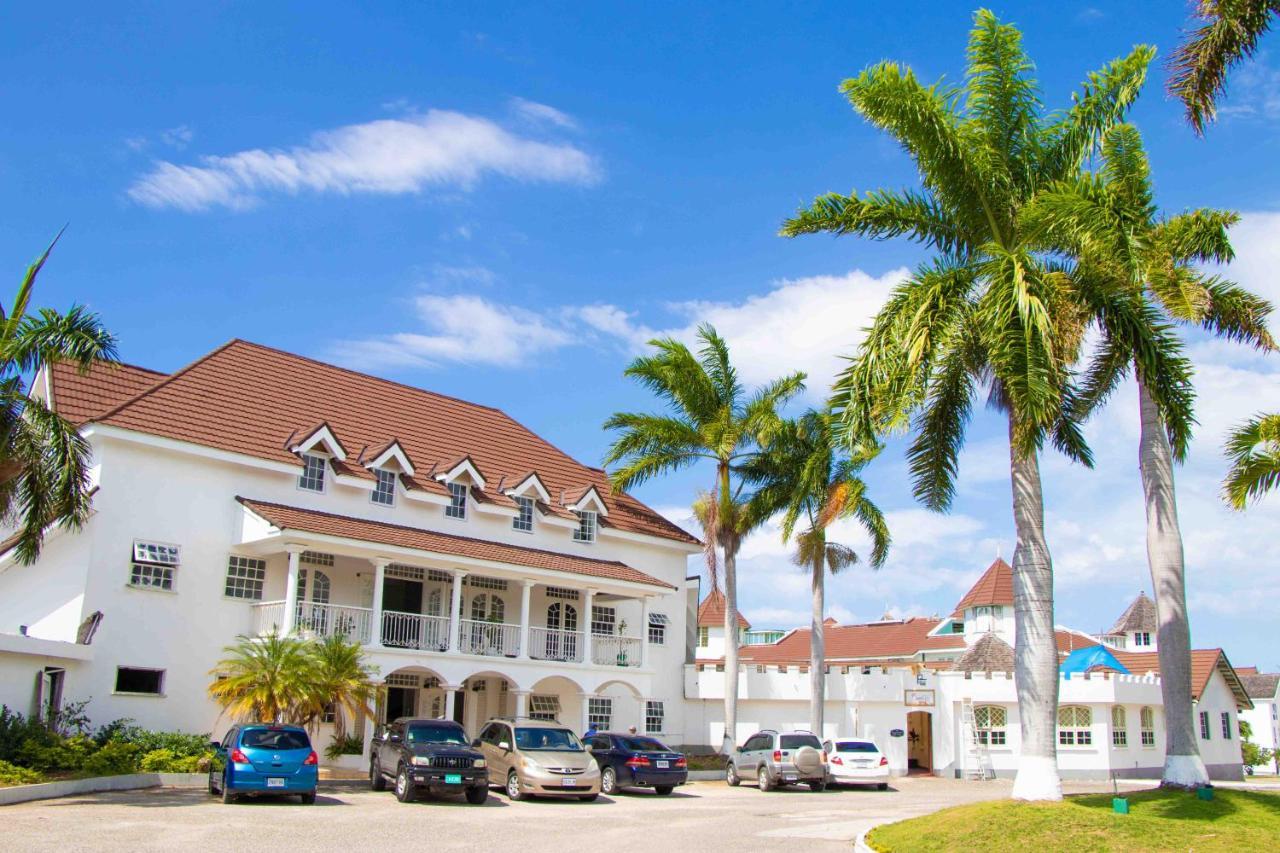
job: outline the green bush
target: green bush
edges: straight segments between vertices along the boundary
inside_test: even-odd
[[[136,773],[139,769],[139,762],[142,751],[138,745],[116,741],[110,741],[84,760],[81,771],[84,775],[94,777]]]
[[[20,713],[11,710],[6,706],[0,706],[0,762],[11,763],[17,760],[19,750],[26,741],[34,739],[46,739],[49,734],[39,721],[26,718]]]
[[[0,787],[38,783],[44,781],[44,777],[36,771],[14,765],[4,760],[0,760]]]
[[[44,773],[71,772],[81,771],[89,758],[98,748],[91,738],[79,735],[63,738],[45,731],[43,735],[34,736],[23,743],[19,748],[15,763]]]
[[[170,773],[195,773],[207,771],[209,767],[209,756],[203,755],[181,755],[170,749],[161,748],[146,753],[141,757],[140,768],[143,772]]]
[[[334,737],[325,750],[326,757],[332,760],[344,755],[359,755],[363,753],[363,742],[361,738],[353,734],[349,734],[342,738]]]

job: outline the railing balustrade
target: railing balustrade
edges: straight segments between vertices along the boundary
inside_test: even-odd
[[[609,635],[593,634],[591,639],[592,645],[592,662],[598,665],[633,667],[639,667],[642,663],[642,647],[640,638]]]
[[[406,613],[387,610],[382,613],[382,645],[389,647],[443,652],[448,650],[449,636],[449,617]]]
[[[530,642],[529,657],[541,660],[581,663],[583,654],[583,636],[581,632],[545,628],[531,626],[529,630]]]
[[[520,625],[516,624],[463,619],[460,623],[459,642],[459,651],[463,653],[491,656],[515,657],[519,652]]]

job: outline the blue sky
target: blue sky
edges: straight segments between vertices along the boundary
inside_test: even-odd
[[[814,402],[901,270],[922,259],[914,246],[816,237],[787,242],[775,236],[780,220],[816,193],[914,184],[910,161],[854,115],[835,90],[840,81],[883,57],[909,63],[923,79],[959,79],[970,4],[897,3],[890,14],[859,4],[592,4],[460,4],[452,9],[405,2],[359,13],[342,4],[155,4],[99,9],[92,3],[0,12],[0,90],[9,120],[0,125],[0,189],[10,211],[0,232],[0,256],[13,277],[65,221],[71,225],[39,285],[42,304],[89,303],[119,337],[123,359],[169,371],[232,337],[243,337],[502,407],[583,460],[598,464],[608,441],[598,426],[614,409],[650,407],[647,397],[620,377],[623,366],[655,331],[686,337],[701,319],[717,323],[753,382],[796,368],[810,371]],[[1258,407],[1280,408],[1276,362],[1189,336],[1201,386],[1199,437],[1180,479],[1195,644],[1225,647],[1235,663],[1280,667],[1270,642],[1275,612],[1256,603],[1279,588],[1272,550],[1280,529],[1280,499],[1235,516],[1216,503],[1224,429]],[[1158,67],[1132,117],[1146,133],[1161,203],[1169,210],[1206,205],[1243,210],[1232,275],[1278,301],[1280,252],[1280,58],[1275,36],[1258,62],[1236,74],[1223,119],[1198,141],[1162,91]],[[887,607],[900,614],[945,613],[997,553],[1012,553],[1006,454],[999,422],[984,413],[974,421],[953,514],[934,516],[912,504],[898,443],[870,471],[873,492],[889,512],[897,542],[890,565],[876,575],[858,569],[832,583],[831,610],[841,621],[876,618]],[[1100,469],[1090,473],[1049,457],[1045,467],[1050,540],[1058,570],[1058,621],[1088,630],[1104,629],[1147,580],[1136,456],[1136,408],[1129,388],[1090,427]],[[1186,3],[1002,4],[995,11],[1022,26],[1051,106],[1063,106],[1086,72],[1146,41],[1168,52],[1180,34]],[[771,530],[745,546],[741,597],[755,623],[787,626],[805,618],[805,583]],[[646,486],[639,495],[678,519],[705,471]]]

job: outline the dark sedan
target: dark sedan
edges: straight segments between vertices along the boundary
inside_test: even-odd
[[[673,751],[652,737],[622,733],[595,732],[584,739],[601,769],[601,792],[607,795],[614,794],[621,788],[636,787],[647,787],[662,795],[670,794],[676,786],[687,784],[688,778],[687,760],[684,755]]]

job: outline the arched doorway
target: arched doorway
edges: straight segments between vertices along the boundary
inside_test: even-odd
[[[924,773],[931,774],[933,767],[933,745],[932,716],[931,712],[918,710],[907,713],[908,772]]]
[[[543,652],[546,660],[569,661],[578,661],[578,612],[576,607],[569,603],[555,602],[548,606],[547,611],[545,638]]]

